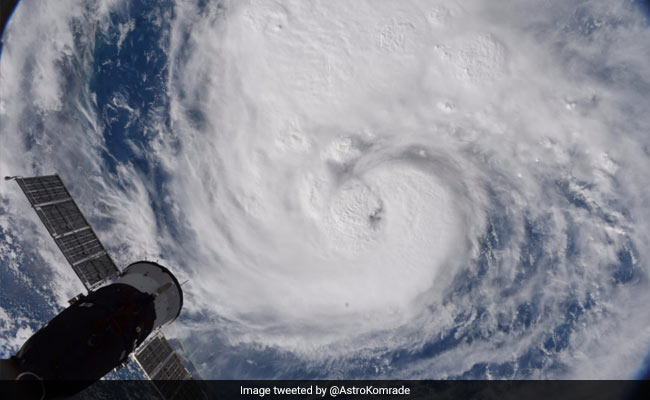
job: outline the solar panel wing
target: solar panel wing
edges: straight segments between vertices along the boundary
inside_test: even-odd
[[[167,359],[173,354],[173,349],[160,333],[156,333],[145,343],[138,348],[135,353],[135,358],[150,379],[158,370],[159,366],[162,366]]]
[[[154,384],[165,400],[199,400],[207,398],[195,379],[160,331],[156,331],[150,339],[136,350],[134,357],[147,376]]]
[[[95,289],[109,279],[117,275],[119,270],[108,254],[67,189],[58,175],[51,175],[47,176],[27,177],[14,177],[57,245],[84,285],[89,291]]]

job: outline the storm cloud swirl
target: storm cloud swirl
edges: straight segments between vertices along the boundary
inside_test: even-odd
[[[161,4],[77,1],[71,9],[57,10],[58,23],[30,28],[19,21],[47,19],[49,5],[23,1],[10,28],[1,66],[2,172],[25,175],[58,171],[68,181],[101,238],[122,264],[153,253],[185,279],[186,306],[181,319],[166,332],[181,339],[203,376],[211,378],[494,378],[610,378],[635,376],[650,343],[648,264],[650,201],[650,32],[641,6],[629,1],[565,1],[543,6],[537,2],[327,1],[178,2]],[[0,189],[5,216],[2,227],[6,233],[34,223],[13,187]],[[46,243],[39,256],[54,260],[56,249]],[[70,274],[63,265],[54,268],[64,281]],[[59,298],[75,291],[71,278]],[[40,235],[35,228],[17,242]]]

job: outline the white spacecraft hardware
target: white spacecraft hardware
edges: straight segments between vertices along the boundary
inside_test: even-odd
[[[113,369],[123,366],[132,356],[165,400],[193,399],[200,400],[206,396],[180,357],[165,338],[160,328],[176,320],[182,308],[183,296],[181,286],[176,278],[167,268],[152,261],[137,261],[120,271],[102,244],[58,175],[31,177],[5,177],[17,182],[64,256],[88,291],[87,295],[79,295],[70,301],[70,306],[62,311],[26,341],[16,355],[0,362],[0,374],[5,379],[31,379],[41,382],[42,398],[70,395],[84,389]]]

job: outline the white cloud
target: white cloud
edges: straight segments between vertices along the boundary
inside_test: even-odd
[[[202,308],[234,321],[229,337],[231,341],[270,344],[311,357],[314,344],[326,345],[318,354],[337,357],[361,332],[383,331],[366,346],[410,347],[415,334],[423,342],[444,331],[425,307],[437,303],[445,284],[434,282],[475,260],[495,194],[504,204],[508,228],[513,230],[486,279],[514,279],[520,271],[519,256],[533,263],[543,254],[521,255],[524,217],[548,219],[544,246],[559,257],[550,271],[536,271],[534,281],[512,298],[502,297],[502,287],[482,284],[483,294],[466,298],[459,310],[486,307],[490,312],[484,329],[496,330],[498,312],[514,313],[519,303],[536,299],[551,310],[518,335],[493,334],[513,349],[502,357],[490,341],[456,347],[445,355],[413,367],[425,374],[437,363],[436,374],[452,376],[481,361],[515,360],[565,319],[560,302],[570,290],[584,302],[594,281],[603,286],[607,312],[630,323],[619,308],[618,291],[610,287],[608,265],[617,263],[617,252],[633,234],[630,221],[610,200],[616,197],[631,211],[645,195],[636,181],[622,177],[631,171],[647,168],[647,160],[638,143],[645,140],[632,130],[621,140],[622,126],[634,127],[628,120],[646,118],[637,111],[628,116],[622,111],[629,102],[648,102],[625,81],[646,71],[648,46],[633,36],[642,32],[631,11],[601,3],[575,12],[597,15],[592,37],[583,34],[589,23],[537,5],[486,5],[478,1],[458,6],[416,2],[308,5],[299,2],[265,3],[226,3],[225,9],[207,5],[200,16],[192,4],[180,6],[172,37],[173,56],[171,90],[174,130],[183,143],[183,156],[169,160],[169,169],[183,172],[174,177],[175,196],[199,244],[198,267],[192,271]],[[604,319],[594,316],[587,326],[575,325],[567,348],[551,356],[578,368],[583,336],[598,330]],[[548,185],[565,179],[587,198],[589,211],[570,205]],[[580,228],[578,259],[566,260],[567,229]],[[598,62],[606,59],[609,69],[620,69],[617,82],[601,79]],[[401,325],[397,332],[410,332],[407,341],[384,333]],[[624,41],[620,46],[606,46],[609,56],[594,53],[613,41]],[[576,370],[576,377],[603,376],[594,371]],[[615,217],[615,224],[602,221],[602,213]],[[615,188],[625,180],[625,197]],[[578,189],[575,181],[596,185]],[[630,330],[648,326],[645,318]],[[626,357],[628,372],[635,363]],[[601,356],[612,362],[617,355]],[[626,24],[611,24],[611,17]]]

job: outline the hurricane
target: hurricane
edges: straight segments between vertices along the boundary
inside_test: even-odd
[[[76,0],[67,5],[23,0],[8,24],[0,66],[0,171],[5,175],[61,174],[98,235],[121,267],[148,256],[178,271],[185,295],[184,312],[165,334],[178,339],[204,378],[349,379],[603,379],[632,378],[648,369],[650,342],[649,284],[650,202],[650,25],[646,4],[633,1],[494,2],[480,1],[108,1]],[[0,301],[1,350],[7,355],[82,288],[13,185],[1,184],[0,193],[0,259],[6,300]]]

